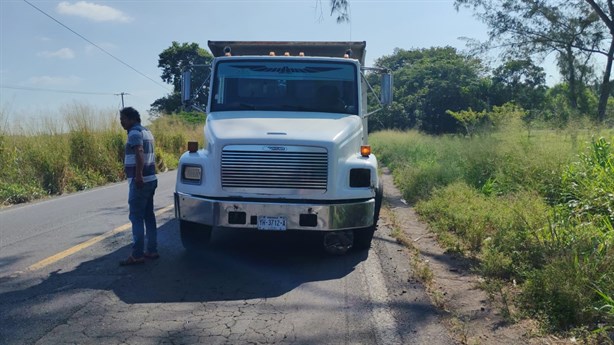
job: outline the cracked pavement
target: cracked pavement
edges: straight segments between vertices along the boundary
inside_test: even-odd
[[[214,232],[209,249],[197,255],[188,255],[180,244],[177,222],[170,211],[158,217],[161,258],[139,266],[118,267],[117,263],[130,252],[130,236],[128,232],[120,233],[40,270],[16,275],[0,275],[0,344],[379,344],[387,343],[386,338],[401,344],[454,344],[441,321],[441,314],[430,302],[423,288],[411,278],[407,250],[389,236],[391,229],[382,221],[370,252],[353,251],[343,256],[330,256],[320,251],[319,237],[306,234],[245,232],[240,230]]]

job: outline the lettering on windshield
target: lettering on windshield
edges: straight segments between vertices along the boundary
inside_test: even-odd
[[[340,68],[336,67],[319,67],[309,66],[301,68],[295,68],[286,66],[274,67],[270,67],[262,65],[232,65],[231,67],[239,69],[248,69],[255,72],[273,72],[282,74],[301,73],[319,73],[340,70]]]

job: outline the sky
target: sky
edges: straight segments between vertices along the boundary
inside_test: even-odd
[[[158,55],[175,41],[195,43],[208,50],[207,40],[236,41],[367,41],[366,63],[371,66],[377,58],[392,54],[395,48],[410,49],[451,46],[463,51],[467,48],[465,38],[485,40],[487,28],[468,9],[454,10],[453,1],[425,0],[350,0],[350,23],[338,24],[330,14],[329,0],[186,0],[70,1],[0,0],[0,109],[8,121],[24,118],[62,116],[62,112],[76,104],[98,109],[119,110],[122,106],[122,92],[124,106],[133,106],[146,117],[151,104],[171,91],[172,87],[161,80],[161,70],[158,66]]]

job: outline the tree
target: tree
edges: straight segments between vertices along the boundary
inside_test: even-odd
[[[348,8],[349,8],[349,0],[330,0],[330,5],[331,9],[330,16],[336,15],[337,17],[336,19],[338,23],[349,22],[350,20]],[[319,4],[322,0],[318,0]]]
[[[602,122],[605,118],[606,110],[611,88],[611,83],[610,79],[614,54],[614,5],[612,0],[607,0],[605,6],[602,1],[599,5],[595,0],[585,0],[596,12],[602,22],[606,25],[610,35],[610,39],[609,48],[606,53],[607,61],[601,85],[598,112],[598,119]],[[605,10],[607,4],[608,14]]]
[[[578,108],[578,98],[584,91],[590,72],[589,66],[592,54],[603,54],[609,59],[604,72],[598,118],[603,119],[609,91],[611,64],[614,48],[612,37],[614,33],[614,25],[611,19],[614,12],[613,0],[595,1],[591,0],[579,1],[553,0],[503,0],[499,1],[481,0],[455,0],[455,8],[466,7],[473,8],[476,14],[489,28],[489,41],[483,46],[487,49],[495,47],[504,49],[506,54],[528,58],[534,55],[544,56],[552,52],[556,52],[560,70],[569,85],[568,97],[573,108]],[[610,40],[607,50],[602,48],[608,36]],[[602,10],[607,5],[609,16]]]
[[[450,115],[460,123],[464,127],[465,131],[468,136],[473,136],[479,128],[484,126],[485,119],[488,119],[488,114],[486,110],[479,112],[474,111],[470,108],[467,110],[463,110],[456,112],[449,110],[446,112]]]
[[[565,126],[572,120],[582,114],[597,114],[598,104],[599,101],[596,94],[589,88],[583,88],[582,92],[578,94],[578,100],[577,107],[573,108],[567,99],[569,85],[566,83],[560,83],[549,88],[546,92],[544,106],[546,116],[544,119],[560,126]]]
[[[458,53],[454,47],[408,50],[396,49],[391,56],[384,56],[376,61],[376,65],[388,68],[393,71],[395,83],[394,97],[395,101],[391,107],[373,115],[369,126],[373,129],[392,128],[406,129],[415,126],[424,131],[436,134],[454,132],[460,130],[459,123],[448,113],[448,109],[454,112],[470,108],[480,111],[488,106],[485,102],[489,80],[481,76],[484,68],[480,60]]]
[[[150,113],[159,115],[162,114],[170,114],[175,113],[181,110],[182,105],[181,96],[180,92],[174,91],[173,92],[161,98],[155,100],[151,105]]]
[[[493,70],[492,83],[490,95],[490,101],[492,105],[502,105],[509,102],[513,102],[525,109],[536,109],[541,108],[544,101],[547,88],[545,84],[545,73],[543,68],[535,65],[531,59],[525,59],[517,60],[511,59],[504,62],[504,64]]]
[[[174,40],[170,47],[160,53],[158,67],[162,68],[162,73],[161,77],[163,81],[173,86],[173,92],[167,96],[156,100],[152,105],[151,111],[155,113],[174,113],[181,110],[181,76],[184,69],[193,69],[191,88],[191,92],[193,96],[193,104],[203,109],[207,102],[207,93],[204,84],[209,72],[203,67],[196,65],[210,65],[212,58],[211,54],[199,47],[198,43],[184,43],[180,44]]]

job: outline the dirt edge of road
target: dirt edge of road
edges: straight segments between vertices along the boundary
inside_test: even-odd
[[[491,298],[487,292],[480,288],[482,278],[471,271],[471,265],[467,260],[448,253],[439,244],[436,237],[419,218],[414,209],[403,200],[399,190],[394,184],[393,177],[388,169],[384,168],[381,175],[384,187],[384,201],[379,221],[394,230],[392,236],[409,249],[410,255],[409,259],[415,280],[423,284],[433,304],[444,311],[446,327],[452,336],[461,344],[496,344],[500,345],[523,344],[575,344],[573,339],[561,339],[551,335],[540,334],[538,323],[530,320],[521,320],[514,323],[507,321],[503,314],[504,307],[501,300]]]

